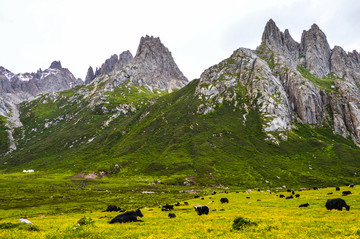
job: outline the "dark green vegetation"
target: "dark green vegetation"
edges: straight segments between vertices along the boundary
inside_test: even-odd
[[[330,128],[325,126],[315,128],[300,124],[291,132],[287,132],[288,140],[282,142],[278,145],[266,140],[267,136],[262,130],[263,118],[256,108],[249,111],[243,124],[244,111],[233,106],[233,102],[226,101],[217,105],[214,112],[206,115],[197,113],[198,106],[203,103],[194,92],[199,80],[194,80],[181,90],[161,96],[136,86],[122,86],[109,94],[104,102],[91,108],[89,98],[80,93],[82,88],[74,89],[60,93],[55,97],[51,95],[44,95],[37,100],[22,105],[21,117],[24,127],[17,132],[18,150],[1,159],[1,169],[8,172],[17,172],[28,169],[50,173],[65,173],[73,175],[82,172],[87,173],[102,170],[110,177],[121,178],[132,176],[162,177],[162,182],[171,185],[198,184],[207,185],[233,185],[244,187],[272,188],[284,185],[295,187],[306,186],[327,186],[360,181],[356,176],[360,167],[360,150],[353,142],[333,134]],[[127,114],[120,114],[106,125],[111,116],[116,114],[115,108],[124,104],[126,99],[136,110],[128,110]],[[246,102],[239,87],[237,102]],[[23,130],[26,136],[21,140]]]
[[[61,175],[51,175],[35,173],[18,173],[14,174],[0,174],[0,189],[1,193],[0,208],[0,221],[9,218],[24,218],[45,215],[54,215],[74,213],[85,213],[95,211],[104,211],[110,205],[116,205],[126,210],[131,210],[138,207],[152,207],[181,200],[185,200],[194,197],[185,190],[197,192],[201,195],[209,193],[211,189],[205,189],[202,187],[186,187],[172,186],[156,183],[160,178],[149,178],[134,177],[126,179],[84,179]],[[82,223],[88,224],[89,220],[85,218]]]
[[[6,126],[6,118],[2,116],[0,116],[0,155],[1,155],[7,152],[9,148],[9,143],[8,132],[6,130],[9,128],[7,127]]]
[[[232,227],[235,230],[241,230],[245,228],[245,227],[252,226],[257,226],[257,223],[253,222],[252,222],[248,219],[246,219],[242,217],[238,217],[234,219]]]
[[[35,225],[31,224],[17,223],[13,223],[7,222],[9,223],[0,223],[0,229],[11,229],[15,228],[20,230],[35,231],[39,231],[39,227]]]

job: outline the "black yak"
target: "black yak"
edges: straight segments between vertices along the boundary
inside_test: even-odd
[[[350,210],[350,206],[346,204],[345,200],[341,199],[342,198],[338,198],[336,199],[328,199],[325,206],[326,206],[327,209],[330,210],[334,209],[342,211],[342,208],[345,207],[348,212]]]
[[[139,208],[135,211],[128,211],[122,214],[120,214],[114,218],[109,222],[111,224],[119,222],[119,223],[134,222],[140,221],[142,220],[137,220],[137,217],[143,217],[143,215]]]

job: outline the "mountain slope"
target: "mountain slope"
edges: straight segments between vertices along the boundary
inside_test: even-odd
[[[358,146],[357,121],[358,93],[356,73],[358,69],[356,63],[351,63],[353,68],[346,68],[346,74],[339,78],[339,64],[326,65],[322,59],[326,56],[335,57],[336,49],[328,51],[325,36],[318,27],[312,26],[311,35],[304,31],[302,43],[295,42],[287,30],[283,34],[277,27],[271,19],[265,27],[262,43],[256,51],[243,48],[237,50],[228,58],[204,71],[200,78],[192,81],[180,89],[168,94],[173,85],[180,87],[186,83],[163,47],[155,47],[160,41],[149,37],[150,45],[141,39],[138,53],[130,63],[118,72],[98,75],[90,84],[59,93],[45,95],[34,101],[23,103],[21,110],[21,119],[24,126],[17,131],[18,150],[1,159],[1,170],[16,171],[27,168],[52,172],[86,173],[93,172],[114,176],[138,176],[151,177],[168,176],[164,183],[188,184],[195,183],[222,185],[236,185],[245,187],[314,186],[325,186],[359,182],[357,175],[360,168],[360,150]],[[320,44],[316,53],[312,44]],[[174,85],[174,74],[178,76]],[[143,52],[150,52],[141,57]],[[349,54],[344,57],[354,58]]]
[[[76,85],[84,83],[80,79],[76,79],[68,69],[62,67],[60,61],[53,61],[49,68],[43,71],[40,69],[35,73],[23,73],[15,74],[1,66],[0,67],[0,116],[4,116],[3,121],[6,126],[6,131],[3,126],[0,130],[3,136],[8,135],[8,137],[2,139],[3,144],[0,150],[0,154],[8,153],[16,149],[16,145],[13,138],[14,128],[22,126],[19,116],[18,104],[35,96],[41,94],[60,91],[68,89]],[[6,134],[2,132],[5,130]]]

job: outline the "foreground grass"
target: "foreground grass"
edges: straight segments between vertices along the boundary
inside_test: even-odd
[[[113,193],[99,194],[95,191],[86,189],[65,191],[63,187],[58,187],[59,193],[69,199],[52,203],[46,199],[37,201],[35,193],[26,195],[37,205],[22,202],[15,197],[25,193],[13,188],[14,201],[11,207],[6,208],[5,202],[9,200],[2,198],[0,213],[1,217],[0,224],[9,223],[18,223],[20,217],[28,216],[28,220],[34,223],[40,231],[34,231],[25,227],[17,227],[5,229],[0,229],[0,238],[346,238],[358,238],[360,234],[360,227],[358,223],[360,188],[341,187],[340,193],[333,188],[297,191],[301,198],[288,199],[278,198],[279,194],[289,195],[292,193],[286,192],[248,190],[235,192],[235,189],[230,189],[228,194],[220,193],[195,199],[191,194],[178,192],[189,187],[178,187],[175,189],[161,184],[159,188],[151,184],[156,193],[150,194],[145,194],[138,191],[145,188],[145,184],[135,183],[129,186],[127,191],[115,191],[116,185],[113,179],[108,179],[97,183]],[[120,213],[114,212],[102,212],[110,203],[130,210],[142,205],[143,222],[120,224],[108,224],[109,220]],[[350,211],[327,211],[324,205],[328,198],[344,198],[351,207]],[[244,228],[241,232],[232,230],[233,220],[239,216],[249,219],[258,225]],[[181,202],[181,206],[175,208],[174,212],[177,217],[172,219],[167,218],[168,213],[160,210],[157,205],[177,202]],[[198,216],[192,207],[197,205],[208,205],[212,211],[208,215]],[[82,226],[77,225],[78,220],[84,216],[92,219],[94,223]],[[60,185],[61,180],[73,180],[55,175],[52,180],[46,179]],[[341,196],[341,191],[350,190],[353,194],[345,197]],[[10,183],[9,175],[2,175],[2,182]],[[221,197],[229,198],[229,204],[220,204]],[[36,178],[40,190],[44,178]],[[18,175],[12,175],[12,181],[16,184],[16,178],[22,178]],[[308,208],[297,207],[304,203],[310,203]],[[209,192],[214,189],[202,189],[199,193]],[[3,193],[4,184],[0,187]],[[187,201],[189,205],[185,205],[183,201]],[[77,198],[72,202],[71,197]]]

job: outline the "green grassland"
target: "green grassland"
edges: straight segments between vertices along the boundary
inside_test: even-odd
[[[202,187],[176,186],[171,187],[160,184],[150,185],[138,179],[130,178],[126,181],[113,178],[94,180],[77,179],[58,175],[29,174],[1,174],[0,186],[2,193],[0,212],[0,238],[358,238],[360,234],[360,228],[358,224],[358,217],[360,205],[359,187],[350,188],[343,186],[339,192],[333,187],[316,190],[301,190],[297,187],[294,192],[300,194],[299,198],[289,199],[279,198],[278,194],[291,195],[291,193],[283,190],[242,190],[235,187],[228,189],[229,193],[225,194],[223,189],[206,188]],[[103,212],[107,206],[114,204],[129,211],[141,206],[144,216],[142,222],[118,224],[107,224],[111,219],[120,213],[116,212]],[[350,211],[327,211],[324,205],[327,199],[343,197],[350,207]],[[179,201],[181,206],[175,207],[176,218],[168,219],[168,213],[157,207],[166,203],[172,204]],[[238,230],[232,228],[233,220],[239,216],[249,220],[255,224]],[[198,216],[192,207],[198,205],[209,205],[211,212],[207,215]],[[26,217],[35,225],[27,226],[18,224],[20,217]],[[341,191],[351,190],[352,194],[345,197],[341,196]],[[222,197],[229,198],[229,204],[223,204],[219,202]],[[88,224],[84,225],[78,225],[80,219],[85,217]],[[196,198],[186,190],[191,190],[204,198]],[[151,190],[155,193],[147,194],[141,193],[141,190]],[[299,208],[298,206],[305,203],[311,204],[306,208]],[[219,192],[214,195],[209,194],[214,190]]]

